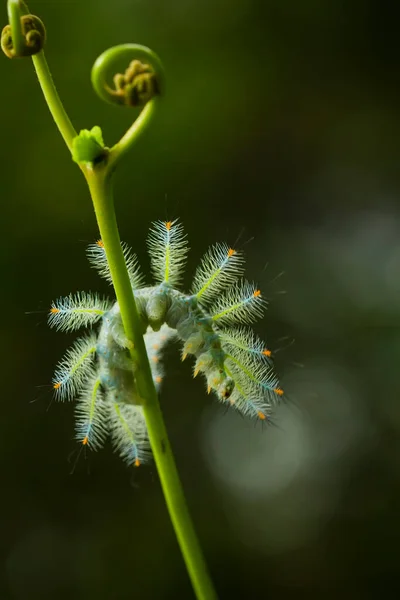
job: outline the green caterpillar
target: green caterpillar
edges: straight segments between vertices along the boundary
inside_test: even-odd
[[[266,303],[256,285],[242,280],[244,262],[243,255],[225,244],[217,244],[208,250],[197,269],[190,294],[185,294],[178,290],[189,248],[182,225],[178,221],[157,222],[152,225],[148,239],[148,247],[155,286],[145,286],[136,257],[126,245],[122,246],[138,310],[154,383],[159,390],[163,378],[162,353],[166,343],[176,338],[182,345],[181,360],[192,354],[195,359],[193,375],[204,374],[208,393],[213,391],[221,402],[229,404],[244,414],[264,420],[269,419],[274,405],[284,393],[272,366],[271,353],[247,326],[261,316]],[[53,380],[56,398],[62,400],[77,399],[76,438],[96,451],[110,434],[114,448],[126,462],[137,466],[149,459],[150,453],[145,421],[135,381],[136,366],[129,355],[131,344],[125,334],[118,304],[96,295],[83,292],[56,300],[50,309],[49,325],[60,330],[71,331],[101,322],[99,330],[77,340],[57,366]],[[112,282],[104,246],[100,240],[88,248],[89,262],[105,279]]]

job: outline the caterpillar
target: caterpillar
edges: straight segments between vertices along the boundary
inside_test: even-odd
[[[136,257],[124,242],[122,248],[141,322],[145,345],[155,386],[158,391],[163,380],[162,355],[166,345],[172,338],[180,342],[182,362],[190,355],[194,358],[193,376],[200,374],[204,377],[208,394],[213,392],[219,401],[233,407],[245,415],[263,420],[269,420],[274,407],[283,395],[272,361],[271,352],[248,326],[263,315],[266,303],[256,284],[243,280],[244,266],[243,254],[223,243],[214,245],[207,251],[195,273],[190,293],[186,294],[179,290],[189,248],[182,224],[176,220],[153,222],[148,237],[148,250],[155,285],[147,286]],[[49,313],[49,325],[60,331],[70,332],[86,327],[90,332],[77,340],[57,365],[52,383],[56,399],[63,401],[76,399],[76,439],[93,450],[99,449],[109,435],[114,449],[127,464],[137,466],[149,460],[151,455],[146,426],[135,382],[137,368],[129,354],[130,343],[125,334],[118,303],[94,294],[82,292],[57,299],[52,303]],[[104,244],[100,240],[88,247],[87,256],[91,265],[107,282],[112,282]]]

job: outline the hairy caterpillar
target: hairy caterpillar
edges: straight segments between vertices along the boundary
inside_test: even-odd
[[[213,391],[221,402],[229,404],[244,414],[264,420],[269,418],[273,407],[283,394],[272,365],[271,353],[247,325],[262,315],[266,303],[256,285],[242,280],[244,262],[243,255],[225,244],[217,244],[208,250],[196,270],[190,295],[178,290],[188,251],[188,243],[181,224],[177,221],[159,222],[153,224],[148,237],[148,248],[155,285],[146,287],[136,257],[126,245],[122,246],[142,325],[144,338],[155,386],[159,389],[163,376],[161,361],[164,345],[173,338],[180,340],[182,361],[190,354],[195,358],[193,377],[200,373],[205,377],[208,394]],[[55,395],[60,401],[77,398],[76,417],[76,436],[79,441],[95,450],[100,448],[109,434],[116,452],[128,463],[137,466],[150,457],[146,426],[135,384],[135,365],[129,355],[129,342],[125,335],[118,304],[94,294],[82,292],[59,299],[52,304],[49,315],[49,325],[64,332],[90,326],[90,333],[76,341],[57,366],[53,380]],[[87,253],[89,261],[102,277],[112,282],[104,246],[100,240],[89,246]],[[98,323],[100,327],[97,332],[91,327]]]

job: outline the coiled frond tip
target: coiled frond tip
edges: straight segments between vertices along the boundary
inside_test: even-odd
[[[39,17],[31,14],[26,14],[19,17],[19,23],[11,23],[3,28],[1,36],[1,49],[8,58],[17,58],[33,56],[38,53],[43,49],[46,39],[46,32],[44,24]],[[13,30],[13,25],[20,28],[21,34],[19,37],[23,44],[14,43]],[[12,17],[14,20],[18,17],[13,15]]]

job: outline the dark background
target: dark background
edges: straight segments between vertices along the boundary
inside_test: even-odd
[[[95,57],[109,46],[127,41],[149,45],[164,61],[168,88],[158,120],[120,166],[114,183],[121,237],[131,244],[148,273],[145,240],[152,220],[180,217],[188,233],[191,247],[186,286],[205,248],[219,240],[244,248],[249,279],[257,280],[271,304],[258,330],[276,353],[276,364],[289,400],[276,414],[277,427],[263,428],[222,407],[204,392],[201,380],[192,381],[189,365],[181,365],[176,347],[167,352],[167,376],[161,402],[193,518],[220,598],[397,598],[400,531],[400,417],[398,363],[400,355],[400,86],[399,14],[388,2],[323,0],[104,0],[30,1],[30,9],[45,21],[48,34],[47,57],[64,103],[77,129],[100,125],[109,146],[122,135],[134,114],[102,103],[90,89],[89,72]],[[73,434],[73,405],[50,403],[52,369],[74,338],[47,329],[46,312],[53,299],[81,289],[111,293],[85,260],[85,248],[98,234],[84,178],[73,164],[45,106],[30,60],[11,61],[1,56],[1,253],[2,283],[0,464],[1,482],[1,600],[193,598],[153,465],[129,470],[108,447],[98,453],[80,453]],[[2,21],[6,25],[6,2],[2,0]]]

